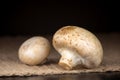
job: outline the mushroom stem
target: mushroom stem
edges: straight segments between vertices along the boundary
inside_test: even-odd
[[[60,66],[68,70],[70,70],[77,65],[81,64],[82,59],[83,60],[80,55],[79,55],[74,51],[67,50],[63,50],[61,53],[61,57],[59,63]]]

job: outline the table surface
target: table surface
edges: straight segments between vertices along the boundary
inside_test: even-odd
[[[103,73],[87,73],[73,74],[68,74],[62,75],[64,74],[60,75],[54,75],[40,76],[42,75],[36,76],[21,76],[23,77],[18,76],[6,77],[0,77],[0,80],[81,80],[79,79],[84,80],[120,80],[120,72],[107,72]]]
[[[100,34],[96,34],[96,35],[100,40],[102,44],[104,51],[104,56],[103,61],[100,67],[99,67],[95,69],[89,69],[91,70],[83,69],[68,71],[66,71],[61,68],[57,65],[57,63],[60,57],[57,52],[53,49],[52,48],[51,55],[47,58],[51,61],[42,66],[35,66],[31,67],[21,63],[18,58],[17,55],[17,51],[20,45],[27,39],[31,37],[32,36],[15,36],[17,37],[10,36],[6,36],[0,37],[0,64],[0,75],[2,75],[0,79],[0,80],[5,79],[15,79],[13,80],[19,79],[21,80],[26,78],[27,79],[31,79],[48,80],[49,78],[53,80],[57,79],[64,80],[75,80],[73,79],[78,80],[80,78],[81,78],[85,80],[89,79],[84,77],[88,76],[89,77],[90,75],[90,78],[93,77],[97,80],[99,79],[99,80],[112,78],[112,77],[116,79],[116,78],[120,78],[120,45],[120,33],[104,33]],[[44,65],[50,66],[47,68],[53,73],[51,74],[50,72],[48,76],[44,76],[40,73],[37,72],[37,71],[47,67]],[[5,76],[20,76],[18,75],[23,76],[30,76],[31,74],[31,77],[2,77]],[[45,36],[51,41],[52,37]],[[55,68],[56,68],[56,73],[55,71],[51,71]],[[36,75],[40,75],[42,76],[34,76],[34,74]],[[24,69],[28,70],[29,71],[24,71]],[[98,73],[100,72],[106,72],[104,73]],[[15,67],[21,67],[21,68],[17,68]],[[22,71],[24,73],[21,75]],[[69,73],[71,74],[65,74],[65,73]],[[25,68],[22,68],[23,66]],[[15,73],[16,71],[17,73],[17,74]],[[61,73],[60,74],[60,75],[57,74]],[[55,64],[50,64],[53,63]],[[88,73],[91,72],[93,73]],[[53,53],[55,54],[52,54]],[[15,65],[17,66],[14,66]],[[117,71],[119,72],[116,72]],[[73,73],[75,74],[72,74]],[[54,74],[56,75],[53,75]],[[65,78],[62,78],[63,77]]]

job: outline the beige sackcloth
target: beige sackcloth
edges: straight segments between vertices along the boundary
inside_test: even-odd
[[[62,74],[75,74],[84,73],[95,72],[99,72],[120,71],[120,33],[100,33],[95,35],[98,37],[102,44],[104,51],[104,57],[102,63],[99,67],[91,69],[79,68],[80,69],[70,70],[65,70],[62,68],[57,64],[60,58],[60,55],[52,47],[52,49],[48,58],[47,62],[41,65],[34,66],[30,66],[22,63],[18,58],[18,50],[21,44],[26,40],[33,36],[6,36],[0,37],[0,76],[23,76],[40,75],[45,75]],[[44,36],[50,40],[50,43],[52,40],[52,36]]]

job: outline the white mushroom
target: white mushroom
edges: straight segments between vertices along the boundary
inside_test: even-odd
[[[102,61],[103,57],[103,49],[101,44],[97,37],[89,31],[83,28],[75,26],[67,26],[63,27],[56,32],[53,37],[53,45],[54,47],[58,52],[61,56],[60,60],[59,61],[59,65],[66,69],[70,70],[71,69],[72,69],[77,66],[83,66],[87,68],[91,68],[98,67]]]
[[[18,54],[20,61],[26,64],[31,65],[35,65],[43,63],[43,62],[47,57],[49,55],[50,49],[50,45],[49,41],[45,38],[40,36],[35,36],[37,37],[33,37],[27,40],[20,46]]]

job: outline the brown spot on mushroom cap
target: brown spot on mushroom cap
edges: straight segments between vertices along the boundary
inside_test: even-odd
[[[73,27],[63,27],[59,32],[59,34],[64,35],[70,33],[72,33],[70,32],[77,28]]]
[[[61,53],[61,50],[59,49],[68,48],[71,50],[72,50],[76,51],[79,55],[80,54],[81,57],[85,58],[86,62],[90,61],[89,62],[88,65],[87,63],[88,68],[93,66],[97,66],[101,63],[103,55],[103,51],[102,46],[100,42],[96,36],[94,34],[87,30],[83,28],[75,26],[67,26],[63,27],[57,31],[54,35],[53,40],[53,45],[56,50],[60,53]],[[90,65],[93,64],[95,65]],[[90,63],[92,64],[89,64]]]

